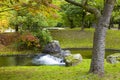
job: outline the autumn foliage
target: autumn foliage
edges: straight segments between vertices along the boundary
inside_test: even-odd
[[[16,41],[17,41],[18,37],[19,39],[20,34],[18,33],[8,33],[10,34],[6,33],[1,33],[0,36],[0,44],[6,46],[7,46],[11,44]]]
[[[27,49],[31,49],[40,48],[39,39],[31,34],[30,33],[26,33],[22,35],[21,35],[17,44],[19,45],[17,46],[19,50]]]

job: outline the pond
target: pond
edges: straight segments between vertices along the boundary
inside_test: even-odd
[[[32,59],[36,56],[34,55],[25,55],[27,56],[20,55],[22,56],[18,55],[20,56],[0,56],[0,67],[9,66],[34,66],[36,65],[32,64]],[[83,57],[85,59],[89,59],[93,56],[91,56],[92,50],[90,49],[73,49],[69,50],[72,51],[70,52],[74,54],[75,53],[80,53]],[[120,54],[120,50],[108,50],[110,49],[106,50],[106,52],[105,56],[115,53],[119,52]]]
[[[92,57],[92,49],[90,48],[74,48],[76,49],[72,48],[74,49],[70,49],[71,53],[80,53],[84,59],[91,59]],[[106,57],[107,56],[111,54],[118,53],[120,53],[120,50],[110,49],[106,49],[105,52],[105,59]]]
[[[32,62],[32,58],[35,56],[24,56],[18,55],[20,56],[0,56],[0,67],[9,66],[32,66],[33,65]]]

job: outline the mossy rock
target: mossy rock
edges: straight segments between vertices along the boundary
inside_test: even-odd
[[[72,66],[76,65],[82,61],[82,56],[79,54],[72,54],[67,56],[66,55],[65,60],[66,66]]]
[[[106,61],[112,64],[114,64],[120,62],[120,53],[114,53],[114,54],[107,56]]]

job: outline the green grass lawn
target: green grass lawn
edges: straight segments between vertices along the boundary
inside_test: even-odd
[[[71,67],[57,66],[25,66],[9,67],[0,67],[0,80],[120,80],[120,64],[113,64],[105,63],[105,76],[102,78],[97,77],[96,75],[88,74],[89,69],[90,61],[89,59],[84,59],[79,65]]]
[[[87,48],[92,48],[93,44],[93,41],[94,29],[85,29],[84,31],[80,31],[80,29],[67,29],[63,30],[51,31],[51,33],[53,37],[53,39],[59,40],[62,47],[63,48],[84,48],[89,47]],[[106,40],[106,48],[115,49],[120,49],[120,30],[109,30],[107,31]]]
[[[78,48],[83,47],[92,47],[92,41],[93,37],[92,33],[93,35],[93,30],[87,30],[83,31],[77,30],[72,29],[74,30],[64,30],[52,31],[51,33],[53,37],[53,39],[61,41],[60,42],[60,44],[62,48],[68,48],[75,47],[73,48],[77,47],[76,48],[80,47]]]

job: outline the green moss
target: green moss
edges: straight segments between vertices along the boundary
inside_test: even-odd
[[[78,60],[74,58],[74,55],[70,55],[64,58],[69,62],[73,63],[78,61]]]
[[[64,58],[69,62],[72,62],[74,60],[73,55],[70,55]]]
[[[92,74],[88,74],[89,69],[90,65],[90,59],[84,59],[79,65],[70,67],[58,66],[30,66],[32,67],[28,66],[21,66],[13,67],[15,66],[11,67],[0,67],[0,80],[120,80],[120,75],[119,77],[120,69],[119,71],[120,67],[120,64],[110,64],[105,62],[105,76],[102,78],[97,77],[97,76]]]
[[[66,66],[71,66],[77,64],[79,61],[76,59],[75,59],[73,55],[70,55],[65,57]]]

